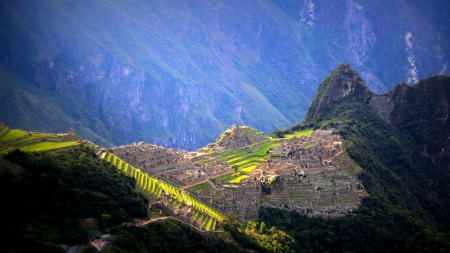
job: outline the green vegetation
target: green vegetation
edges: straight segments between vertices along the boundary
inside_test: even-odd
[[[227,182],[232,183],[239,183],[240,181],[249,177],[249,175],[248,175],[242,174],[244,175],[240,175],[235,178],[228,180],[227,181]]]
[[[188,188],[189,191],[197,193],[197,194],[209,189],[212,187],[209,182],[206,182],[199,184],[192,187]]]
[[[57,134],[41,133],[35,133],[37,132],[30,133],[26,131],[18,129],[10,129],[6,125],[1,125],[1,131],[2,136],[0,142],[0,154],[5,154],[15,149],[19,149],[23,151],[45,151],[56,150],[70,147],[79,146],[81,142],[79,138],[75,136],[61,135]]]
[[[348,154],[361,168],[359,175],[369,195],[363,199],[361,207],[352,215],[332,219],[310,218],[297,213],[268,208],[260,208],[260,220],[269,226],[276,226],[293,237],[295,248],[307,252],[446,252],[450,246],[450,218],[446,214],[450,212],[450,201],[449,192],[450,173],[432,163],[431,158],[410,134],[408,128],[398,130],[390,126],[366,106],[365,101],[355,94],[314,108],[314,113],[307,113],[311,116],[301,125],[293,126],[298,129],[336,126],[338,133],[344,137]],[[317,100],[323,99],[318,95]]]
[[[27,132],[19,129],[12,129],[8,131],[6,135],[1,138],[1,141],[7,141],[11,140],[25,136],[29,135],[28,134]]]
[[[237,171],[244,173],[249,173],[258,165],[265,162],[269,159],[268,150],[279,145],[279,142],[271,141],[266,141],[255,145],[251,145],[244,148],[240,148],[232,149],[226,151],[217,156],[213,159],[218,159],[227,162],[232,168],[236,168]],[[229,176],[225,175],[215,179],[218,180],[225,180],[231,182]],[[241,176],[237,179],[233,179],[232,182],[236,183],[243,179],[248,177]]]
[[[139,168],[135,168],[128,164],[112,153],[104,151],[100,155],[100,157],[106,157],[112,165],[116,166],[118,169],[123,171],[127,175],[135,178],[139,187],[144,190],[159,197],[161,196],[162,190],[169,194],[169,202],[178,209],[189,203],[203,215],[206,215],[204,219],[204,229],[211,230],[216,230],[215,221],[208,222],[208,219],[213,218],[214,220],[221,221],[224,219],[224,215],[219,211],[193,196],[188,192],[183,192],[180,188],[160,179],[158,179],[153,176],[141,171]],[[117,163],[122,165],[122,167],[117,167]],[[104,155],[103,153],[108,153],[108,155]],[[200,189],[205,186],[199,186]],[[124,171],[126,167],[127,171]]]
[[[290,139],[294,137],[300,138],[302,136],[309,136],[313,133],[314,129],[313,129],[309,128],[311,129],[306,129],[299,131],[297,131],[292,134],[285,134],[284,138],[286,139]]]
[[[73,149],[52,154],[45,152],[23,152],[17,149],[4,157],[8,160],[21,166],[25,171],[12,173],[7,164],[0,166],[0,197],[6,203],[12,203],[0,209],[3,242],[1,248],[1,252],[61,252],[60,244],[66,244],[70,245],[86,243],[87,236],[79,226],[78,219],[94,218],[101,220],[102,216],[109,215],[108,226],[115,226],[136,217],[143,218],[147,216],[147,199],[138,193],[134,191],[135,179],[120,174],[118,170],[96,157],[92,149],[82,147],[78,149]]]
[[[71,142],[63,142],[59,143],[51,142],[41,142],[28,145],[22,146],[19,148],[20,150],[28,152],[29,151],[44,151],[62,148],[69,147],[77,146],[81,144],[77,141],[73,141]]]

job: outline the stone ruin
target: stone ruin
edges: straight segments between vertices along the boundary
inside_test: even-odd
[[[269,140],[269,139],[264,133],[256,131],[255,129],[245,126],[231,125],[227,130],[220,135],[215,144],[215,148],[218,152],[222,152],[226,150],[240,147],[244,147]]]
[[[187,186],[208,180],[212,175],[212,177],[226,173],[230,173],[232,170],[226,163],[219,161],[215,161],[210,164],[201,164],[192,162],[190,158],[186,158],[187,151],[179,149],[166,148],[142,142],[130,144],[109,149],[109,151],[115,154],[129,164],[153,175],[161,177],[179,186]]]
[[[227,163],[213,157],[207,163],[198,161],[195,155],[183,150],[170,149],[141,142],[109,149],[126,162],[132,165],[186,189],[201,183],[207,183],[212,186],[197,194],[190,192],[205,202],[225,213],[232,212],[236,213],[241,221],[258,220],[260,205],[269,206],[294,211],[311,216],[335,217],[350,213],[360,206],[362,197],[366,194],[362,183],[357,180],[358,166],[345,154],[344,139],[339,135],[333,134],[332,131],[317,130],[310,136],[294,137],[269,150],[271,157],[268,162],[259,165],[249,173],[249,177],[235,184],[219,182],[214,179],[234,172]],[[219,138],[216,144],[211,144],[201,152],[207,153],[213,148],[223,147],[227,148],[248,143],[266,141],[258,136],[257,132],[250,128],[231,126],[228,133]],[[189,209],[183,210],[168,210],[178,215],[182,215],[187,222],[189,218]],[[271,193],[267,195],[262,193],[262,182],[271,185]],[[254,136],[250,137],[246,132],[255,132]],[[196,226],[201,227],[201,223]]]
[[[343,137],[332,133],[332,131],[316,130],[312,135],[289,139],[268,151],[272,158],[268,162],[259,165],[249,173],[250,177],[237,184],[209,181],[212,187],[196,196],[224,212],[235,212],[241,221],[258,220],[260,204],[268,206],[299,212],[310,216],[335,217],[351,213],[358,208],[365,193],[362,183],[357,180],[358,167],[345,153]],[[262,183],[267,183],[271,185],[271,191],[269,195],[262,194]],[[214,168],[213,164],[219,167],[223,165],[218,159],[201,170],[207,171],[207,168]]]
[[[358,170],[356,164],[347,156],[343,147],[344,139],[339,135],[334,134],[330,131],[317,130],[309,137],[294,138],[269,151],[272,155],[269,163],[258,166],[254,173],[260,175],[259,180],[263,182],[273,181],[271,189],[271,194],[262,196],[263,206],[274,207],[294,211],[311,216],[335,217],[351,213],[360,206],[362,197],[366,194],[362,183],[356,179]]]
[[[214,194],[210,195],[200,195],[199,197],[203,199],[206,202],[226,213],[230,212],[234,212],[238,214],[240,220],[245,222],[251,220],[257,220],[259,215],[260,200],[262,191],[261,184],[256,178],[247,178],[236,184],[223,184],[219,190],[214,191]]]

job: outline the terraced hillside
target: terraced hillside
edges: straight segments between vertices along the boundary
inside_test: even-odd
[[[53,134],[49,133],[29,132],[23,130],[17,129],[11,129],[3,123],[0,126],[0,154],[5,154],[15,149],[19,149],[23,151],[52,151],[52,152],[69,148],[75,147],[83,143],[88,144],[88,142],[84,141],[79,137],[74,134],[65,133]]]
[[[270,206],[297,211],[304,214],[323,216],[339,216],[351,212],[360,205],[361,199],[366,193],[360,181],[355,180],[358,169],[346,154],[343,148],[343,138],[328,131],[307,129],[286,134],[284,138],[272,138],[248,127],[231,126],[218,140],[216,144],[204,148],[207,152],[192,157],[187,151],[170,149],[145,143],[135,143],[110,149],[96,147],[98,157],[107,161],[125,174],[136,179],[138,187],[149,194],[162,205],[168,213],[182,221],[204,231],[215,230],[228,213],[236,213],[241,221],[257,220],[260,205]],[[26,151],[55,151],[75,147],[84,143],[95,146],[77,137],[72,129],[65,134],[34,133],[16,129],[10,129],[3,123],[0,127],[0,153],[5,153],[16,148]],[[251,144],[239,146],[245,142]]]
[[[171,215],[186,222],[199,229],[205,231],[217,230],[217,224],[226,217],[223,213],[212,207],[185,190],[181,187],[165,180],[163,178],[152,175],[138,168],[131,165],[112,153],[104,149],[99,151],[99,158],[104,159],[127,175],[135,178],[140,188],[161,199],[162,204]]]

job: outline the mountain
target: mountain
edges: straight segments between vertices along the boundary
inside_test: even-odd
[[[320,84],[319,89],[305,117],[305,122],[312,122],[323,119],[324,115],[328,114],[333,103],[347,97],[354,97],[371,110],[392,127],[414,138],[426,154],[430,155],[435,163],[446,168],[450,168],[450,123],[448,119],[450,100],[450,77],[443,75],[432,76],[420,80],[411,86],[403,82],[397,85],[391,90],[384,94],[376,94],[368,89],[365,82],[351,66],[345,63],[340,65]]]
[[[300,248],[308,252],[338,252],[347,251],[384,252],[426,252],[447,251],[449,241],[443,238],[448,237],[450,221],[446,214],[450,211],[448,156],[446,152],[449,133],[446,117],[447,114],[450,76],[434,76],[423,79],[411,86],[401,82],[386,94],[377,95],[368,89],[365,82],[349,64],[340,64],[328,77],[323,80],[302,124],[293,126],[281,132],[286,133],[303,127],[332,128],[345,139],[345,147],[349,155],[363,170],[358,176],[370,196],[365,197],[359,210],[354,215],[328,220],[310,220],[294,212],[284,212],[277,209],[263,209],[260,213],[260,220],[269,226],[274,225],[293,236],[295,240],[302,241]]]
[[[8,105],[0,107],[0,120],[12,127],[39,131],[58,132],[73,127],[85,138],[106,146],[120,145],[136,141],[145,141],[166,146],[195,150],[205,145],[232,124],[247,125],[267,133],[302,121],[317,89],[317,85],[336,66],[342,62],[348,62],[361,74],[370,89],[378,93],[388,92],[396,82],[406,81],[410,84],[430,75],[449,73],[449,33],[450,27],[449,6],[446,1],[405,0],[401,1],[384,0],[375,2],[342,0],[333,2],[308,0],[302,1],[208,1],[199,3],[176,0],[166,1],[134,1],[130,2],[90,1],[8,0],[0,2],[0,66],[2,90],[0,94],[2,103]],[[57,123],[43,120],[49,115],[63,115],[57,118]]]
[[[196,230],[170,219],[151,223],[144,226],[120,226],[121,222],[136,217],[160,216],[162,211],[144,208],[150,201],[130,186],[147,185],[142,172],[132,166],[148,167],[160,173],[161,185],[180,177],[179,184],[188,183],[185,187],[166,186],[178,198],[185,198],[192,179],[185,170],[180,174],[180,166],[185,163],[189,152],[140,143],[109,149],[100,149],[98,153],[78,142],[76,148],[55,153],[14,151],[0,158],[1,197],[11,204],[18,199],[23,201],[2,207],[2,229],[7,239],[0,247],[0,252],[21,251],[63,252],[60,244],[86,243],[83,225],[106,231],[106,224],[110,226],[108,244],[101,252],[149,252],[153,251],[172,252],[193,251],[224,252],[446,252],[449,247],[450,174],[446,163],[448,90],[450,77],[443,75],[427,77],[412,85],[401,83],[388,92],[380,95],[373,93],[359,74],[347,63],[338,66],[322,81],[303,122],[276,133],[285,135],[284,139],[270,139],[252,128],[233,125],[193,159],[197,177],[215,166],[214,177],[199,180],[201,184],[194,186],[203,200],[201,206],[221,204],[221,200],[229,200],[222,205],[230,208],[229,202],[240,206],[238,212],[248,216],[251,206],[259,205],[259,219],[243,223],[230,214],[220,223],[220,231],[200,234]],[[330,215],[331,208],[321,216],[303,214],[296,203],[276,202],[304,195],[317,195],[317,202],[311,201],[311,208],[316,211],[322,202],[331,201],[339,211],[345,190],[341,188],[332,199],[326,199],[328,191],[341,183],[333,176],[329,167],[317,173],[299,173],[304,180],[291,180],[289,187],[282,188],[283,181],[289,181],[290,173],[284,175],[276,163],[295,161],[295,152],[300,150],[300,160],[309,160],[297,168],[315,170],[313,149],[322,152],[326,165],[333,165],[325,155],[332,150],[344,151],[345,156],[338,155],[338,174],[349,183],[354,182],[364,186],[355,209],[341,215]],[[253,168],[262,176],[271,173],[281,177],[261,193],[264,199],[274,205],[263,205],[255,200],[255,184],[220,185],[224,164],[218,157],[228,161],[228,165],[255,162],[264,166]],[[27,132],[11,130],[3,125],[1,133],[3,142],[27,145]],[[218,195],[222,186],[236,193],[234,197]],[[177,206],[182,204],[168,194],[160,197]],[[316,145],[310,143],[308,135],[319,137]],[[303,149],[294,150],[295,141],[304,144]],[[329,144],[323,141],[326,135],[335,136]],[[47,134],[53,141],[58,141],[57,135]],[[91,252],[99,252],[89,245],[85,250]],[[118,168],[113,168],[99,158],[105,159]],[[349,174],[349,166],[357,170],[355,174]],[[28,215],[22,215],[22,210],[31,210]],[[132,175],[137,181],[125,175]],[[244,187],[242,194],[238,187]],[[118,159],[122,154],[126,159]],[[286,167],[288,172],[294,167]],[[209,187],[208,194],[203,193]],[[152,185],[152,190],[159,188]],[[175,240],[179,243],[168,243]]]

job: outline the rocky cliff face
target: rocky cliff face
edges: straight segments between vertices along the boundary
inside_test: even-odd
[[[255,1],[218,3],[214,1],[199,3],[179,1],[148,1],[144,3],[77,2],[32,1],[2,1],[0,8],[0,60],[3,68],[37,87],[77,101],[105,126],[109,143],[120,144],[141,140],[166,146],[193,149],[206,145],[231,124],[248,125],[266,133],[301,121],[320,81],[341,62],[348,62],[358,71],[371,89],[379,93],[387,92],[393,84],[404,80],[412,83],[431,74],[448,73],[448,36],[449,18],[444,15],[446,3],[427,3],[416,0],[369,2],[341,1],[330,3],[323,1]],[[104,136],[94,124],[87,122],[91,131]],[[16,126],[13,121],[5,123]],[[3,115],[14,113],[3,111]],[[10,83],[10,90],[16,86]]]
[[[317,94],[312,102],[305,119],[306,121],[316,119],[322,113],[326,106],[333,102],[349,96],[356,96],[365,101],[374,95],[366,86],[365,83],[356,71],[351,68],[349,64],[343,63],[330,73],[331,74],[320,83]]]
[[[444,167],[450,168],[450,125],[449,121],[450,95],[450,76],[441,75],[429,77],[418,81],[417,83],[411,86],[404,82],[397,85],[391,90],[384,94],[375,94],[366,87],[365,83],[353,69],[347,64],[341,64],[320,84],[318,92],[315,97],[306,116],[305,121],[310,121],[319,120],[321,116],[327,113],[327,107],[334,105],[332,103],[347,97],[353,97],[368,107],[381,118],[395,128],[414,137],[419,144],[423,147],[423,152],[430,155],[434,162]]]

